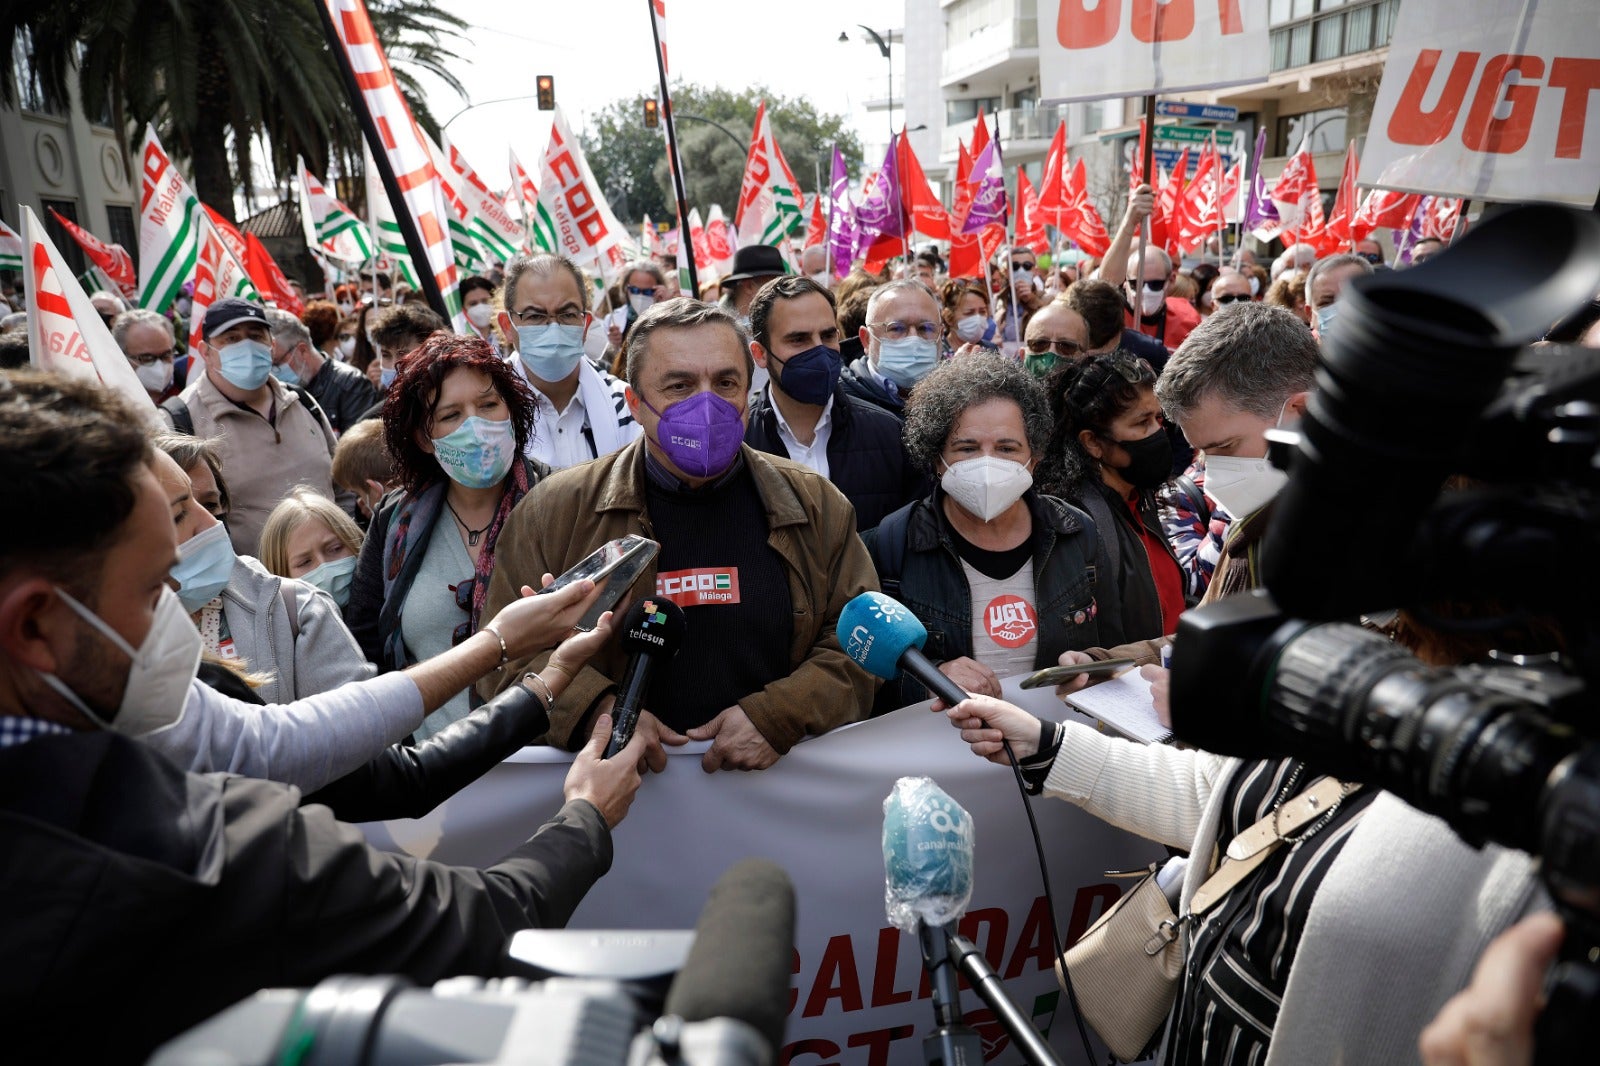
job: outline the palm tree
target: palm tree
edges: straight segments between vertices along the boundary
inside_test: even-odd
[[[54,0],[48,3],[5,5],[15,10],[0,15],[0,100],[14,105],[16,41],[24,34],[32,48],[34,69],[46,91],[65,99],[69,76],[75,68],[86,114],[111,113],[120,132],[137,143],[145,123],[153,123],[169,152],[188,161],[198,197],[232,220],[235,188],[249,187],[254,144],[266,144],[274,174],[290,173],[297,154],[320,174],[337,158],[344,173],[359,171],[361,134],[314,6],[323,0]],[[436,124],[422,100],[413,70],[426,70],[463,93],[448,65],[456,58],[442,41],[466,28],[466,23],[425,0],[367,0],[372,23],[419,123],[436,133]]]

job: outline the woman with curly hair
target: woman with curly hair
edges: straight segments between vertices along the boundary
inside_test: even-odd
[[[356,569],[346,616],[367,657],[384,671],[400,669],[455,646],[478,630],[499,534],[513,507],[550,469],[524,456],[537,404],[527,385],[484,340],[439,331],[400,361],[383,406],[384,440],[402,487],[385,498],[373,518]],[[420,741],[469,713],[477,698],[465,691],[428,716],[415,736]]]
[[[1076,507],[1035,491],[1033,475],[1050,435],[1050,409],[1042,386],[1018,361],[996,354],[975,354],[942,363],[919,383],[907,404],[903,439],[913,464],[928,472],[938,486],[932,494],[895,512],[863,536],[885,592],[901,600],[929,630],[925,652],[944,674],[970,693],[999,694],[1001,678],[1055,664],[1063,652],[1122,642],[1121,632],[1108,631],[1099,621],[1093,564],[1096,538],[1092,520]],[[886,685],[877,706],[884,711],[928,698],[924,688],[911,678]]]
[[[1039,475],[1045,489],[1077,504],[1092,516],[1101,536],[1101,573],[1105,574],[1102,622],[1108,617],[1128,642],[1172,635],[1185,604],[1183,577],[1158,515],[1157,492],[1171,476],[1173,454],[1161,407],[1154,394],[1155,372],[1146,361],[1121,350],[1058,366],[1045,382],[1055,426]]]

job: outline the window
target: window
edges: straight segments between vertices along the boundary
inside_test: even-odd
[[[1310,137],[1309,149],[1312,153],[1343,152],[1346,144],[1346,109],[1339,108],[1315,111],[1278,119],[1278,141],[1284,155],[1298,151],[1302,141],[1309,133]]]
[[[973,121],[976,117],[980,105],[986,114],[991,116],[1000,109],[1000,97],[988,97],[986,98],[946,100],[946,125],[951,126]]]
[[[945,11],[946,47],[956,46],[997,26],[1011,14],[1011,4],[1005,0],[960,0]]]
[[[22,110],[55,115],[65,114],[65,105],[42,82],[31,58],[33,49],[30,32],[26,29],[19,29],[14,37],[13,52],[13,67],[15,74],[18,107]]]
[[[1323,61],[1338,58],[1343,52],[1343,45],[1345,16],[1340,14],[1317,20],[1313,25],[1313,35],[1314,39],[1313,56],[1316,61]]]
[[[59,223],[52,212],[58,213],[75,224],[79,224],[76,201],[42,199],[41,216],[49,236],[63,256],[75,275],[80,275],[87,269],[87,262],[81,248],[76,241]]]
[[[129,206],[119,205],[107,205],[110,241],[121,245],[129,254],[136,270],[138,265],[139,243],[133,208]]]
[[[1012,106],[1019,109],[1032,111],[1036,107],[1039,96],[1038,87],[1031,87],[1014,93],[1012,99]]]

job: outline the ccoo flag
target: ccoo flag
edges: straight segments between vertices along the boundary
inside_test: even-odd
[[[299,162],[300,188],[303,212],[309,220],[313,242],[311,246],[322,254],[343,264],[350,265],[363,263],[372,256],[374,249],[371,235],[366,227],[345,204],[329,193],[326,189],[305,166],[303,160]]]
[[[577,140],[572,134],[558,103],[554,111],[550,140],[541,164],[534,232],[535,240],[540,246],[568,256],[581,267],[594,266],[608,278],[627,261],[626,229],[612,212]]]
[[[759,244],[782,246],[783,237],[799,229],[804,222],[802,196],[798,183],[783,156],[771,128],[763,99],[759,104],[743,177],[735,224],[741,245]]]
[[[194,276],[200,244],[198,215],[202,213],[199,200],[163,149],[152,127],[147,126],[141,151],[142,169],[142,187],[140,211],[140,249],[139,306],[164,315],[184,284]]]
[[[23,207],[23,266],[30,359],[33,366],[68,376],[96,380],[120,393],[156,424],[155,406],[106,326],[62,258],[31,208]]]
[[[138,290],[137,278],[132,260],[127,251],[119,244],[106,244],[56,211],[51,207],[50,212],[67,233],[74,239],[94,263],[118,289],[122,296],[130,300],[137,298]]]

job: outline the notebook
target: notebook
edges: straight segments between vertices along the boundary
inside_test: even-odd
[[[1125,673],[1067,696],[1066,701],[1069,705],[1094,718],[1123,736],[1144,743],[1168,743],[1173,737],[1172,731],[1162,725],[1153,705],[1149,683],[1134,669]]]

